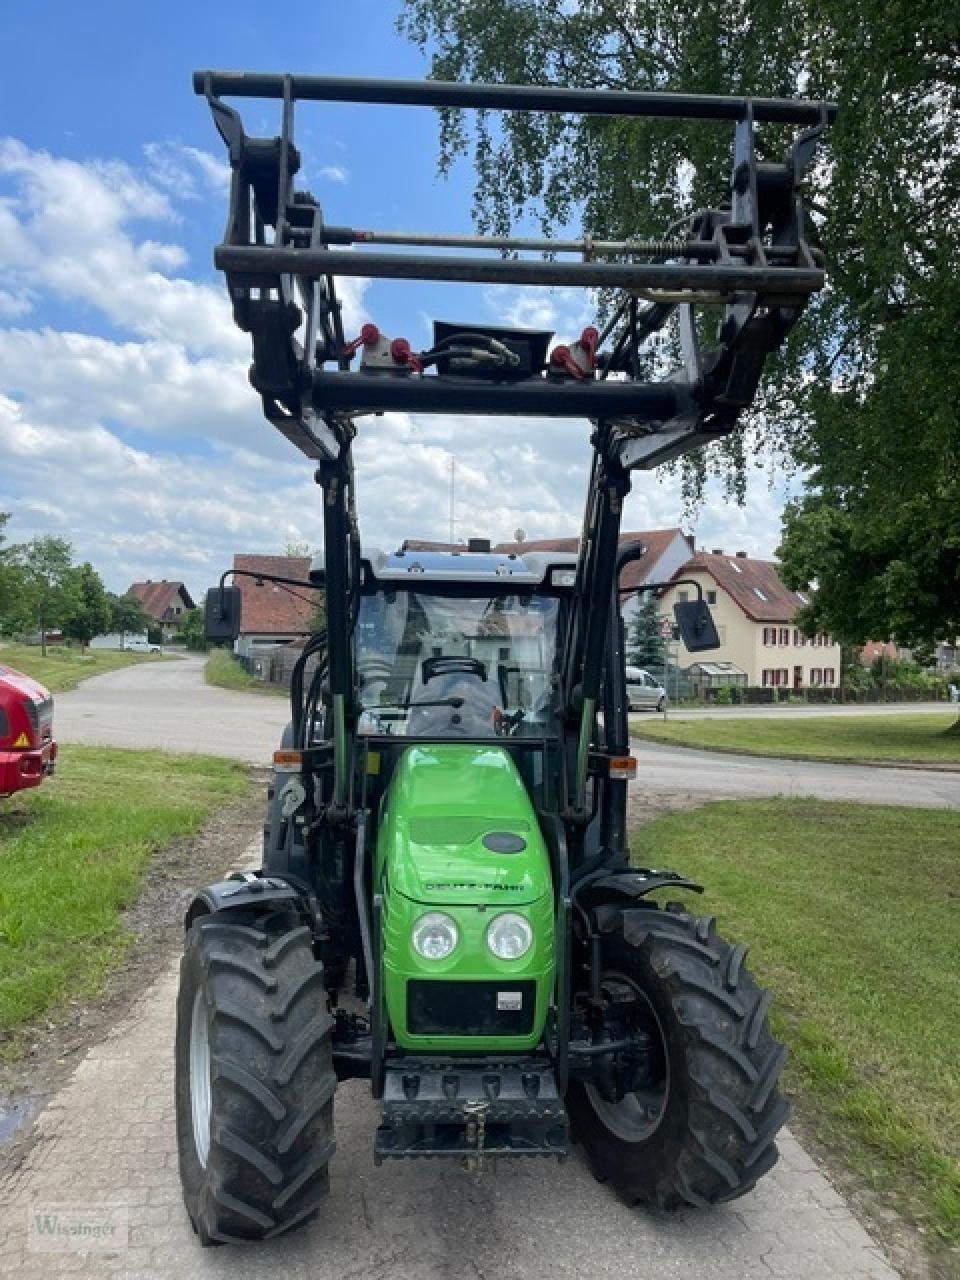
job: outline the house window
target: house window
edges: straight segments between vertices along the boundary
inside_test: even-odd
[[[731,568],[740,575],[743,571],[741,567],[734,562],[729,560],[730,569]]]
[[[783,686],[787,686],[789,682],[789,674],[788,670],[784,668],[779,670],[779,685]]]
[[[776,645],[777,637],[777,632],[776,628],[768,627],[763,627],[763,645],[768,647],[772,645]]]
[[[708,590],[706,593],[706,597],[708,605],[716,605],[717,601],[717,592],[714,590]]]
[[[825,668],[823,671],[823,684],[827,686],[833,686],[835,683],[835,669],[831,668]]]
[[[794,628],[793,633],[793,643],[795,647],[804,647],[806,644],[806,638],[802,632],[798,628]]]
[[[510,651],[509,647],[502,647],[498,649],[498,659],[501,663],[507,661],[510,657]]]
[[[811,668],[810,677],[810,682],[812,686],[820,686],[823,682],[823,674],[821,668]]]
[[[753,587],[753,592],[760,600],[764,602],[768,602],[768,598],[766,594],[760,589],[756,587]]]
[[[762,672],[762,687],[784,687],[788,684],[789,674],[787,669],[764,669]]]
[[[785,646],[789,645],[790,637],[789,628],[780,628],[779,636],[781,645]]]
[[[689,599],[689,592],[686,590],[678,590],[677,594],[677,598],[679,602],[687,602]]]

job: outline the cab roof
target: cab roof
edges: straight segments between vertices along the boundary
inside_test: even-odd
[[[370,548],[364,550],[361,560],[365,573],[378,582],[424,583],[428,582],[501,584],[506,581],[526,586],[542,586],[552,568],[569,570],[576,569],[577,554],[552,551],[534,551],[523,553],[496,552],[403,550],[392,553]],[[311,566],[310,577],[315,583],[323,580],[323,561],[318,557]]]

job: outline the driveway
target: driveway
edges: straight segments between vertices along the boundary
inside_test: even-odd
[[[135,665],[83,681],[75,691],[55,695],[55,731],[59,742],[138,748],[155,748],[175,752],[206,753],[227,756],[262,765],[269,762],[289,718],[288,702],[283,697],[233,691],[208,686],[204,680],[205,655],[193,655],[165,662]]]

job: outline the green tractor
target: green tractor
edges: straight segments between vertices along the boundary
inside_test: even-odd
[[[194,77],[228,148],[233,172],[227,233],[214,258],[226,275],[236,321],[253,339],[252,379],[268,420],[315,462],[324,520],[324,550],[305,583],[274,575],[277,586],[324,593],[327,629],[306,642],[291,678],[291,721],[274,758],[261,865],[199,891],[189,909],[177,1012],[176,1093],[180,1170],[187,1212],[203,1244],[270,1238],[309,1221],[325,1196],[334,1155],[334,1099],[339,1080],[367,1078],[382,1110],[372,1158],[451,1158],[478,1169],[521,1155],[564,1160],[577,1141],[594,1172],[628,1201],[664,1208],[713,1205],[745,1194],[774,1164],[787,1106],[777,1089],[786,1054],[768,1028],[770,999],[745,968],[746,947],[730,944],[686,905],[702,888],[674,871],[630,865],[626,794],[637,767],[630,756],[619,575],[644,549],[619,543],[620,514],[631,476],[729,434],[754,396],[766,356],[777,349],[823,278],[822,258],[806,241],[798,184],[835,109],[828,103],[204,72]],[[310,193],[295,190],[294,104],[302,99],[729,120],[734,132],[731,208],[700,212],[677,242],[580,242],[362,231],[327,224]],[[583,418],[590,422],[593,459],[578,555],[488,546],[385,552],[360,546],[350,448],[362,415],[389,411]],[[427,351],[368,326],[351,342],[342,329],[335,281],[345,275],[620,289],[606,328],[552,347],[549,332],[439,323]],[[642,343],[677,315],[682,367],[661,381],[643,381]],[[226,96],[279,98],[283,128],[278,138],[249,138]],[[206,599],[207,636],[229,642],[239,631],[240,592],[224,578]],[[676,605],[678,629],[692,652],[718,646],[710,611],[700,598]],[[756,161],[756,132],[765,123],[800,126],[782,164]],[[700,325],[700,308],[721,308],[719,324]],[[523,250],[547,248],[553,258],[523,258]]]

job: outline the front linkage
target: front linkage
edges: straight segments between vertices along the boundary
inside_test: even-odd
[[[374,1157],[451,1156],[478,1166],[498,1155],[565,1156],[570,1121],[596,1172],[629,1200],[667,1207],[716,1203],[743,1194],[773,1163],[786,1108],[775,1087],[785,1055],[766,1022],[770,999],[745,970],[745,948],[723,942],[709,917],[694,917],[675,896],[701,888],[669,871],[629,869],[626,814],[629,750],[619,572],[642,548],[619,549],[620,516],[632,475],[727,435],[754,397],[766,356],[780,345],[823,278],[821,257],[805,238],[799,183],[834,108],[827,103],[203,72],[194,77],[228,148],[233,173],[227,231],[215,259],[225,273],[237,323],[253,338],[252,378],[269,421],[313,460],[323,494],[324,556],[304,585],[326,590],[327,631],[308,642],[292,676],[292,714],[269,791],[263,869],[206,888],[191,905],[178,1009],[177,1086],[181,1173],[189,1216],[204,1243],[272,1236],[310,1220],[327,1188],[336,1080],[364,1076],[384,1106]],[[315,198],[295,188],[294,102],[303,99],[730,120],[734,133],[730,208],[701,211],[678,241],[597,243],[367,231],[326,224]],[[390,409],[590,418],[594,456],[578,556],[362,554],[354,505],[351,449],[358,415]],[[344,335],[335,279],[347,275],[622,289],[608,325],[550,350],[550,333],[436,324],[433,345],[420,353],[369,324],[355,341]],[[641,343],[676,316],[683,366],[657,383],[639,378]],[[279,98],[283,126],[277,139],[248,138],[226,95]],[[222,584],[208,599],[208,635],[229,640],[238,633],[240,593]],[[764,122],[801,127],[782,165],[757,162],[756,131]],[[716,646],[703,602],[677,616],[690,649]],[[696,312],[720,307],[717,344],[704,350]],[[518,253],[547,248],[583,261],[530,261]],[[550,669],[533,666],[528,642],[537,629]],[[453,617],[467,648],[443,653]],[[469,257],[424,250],[476,249]]]

